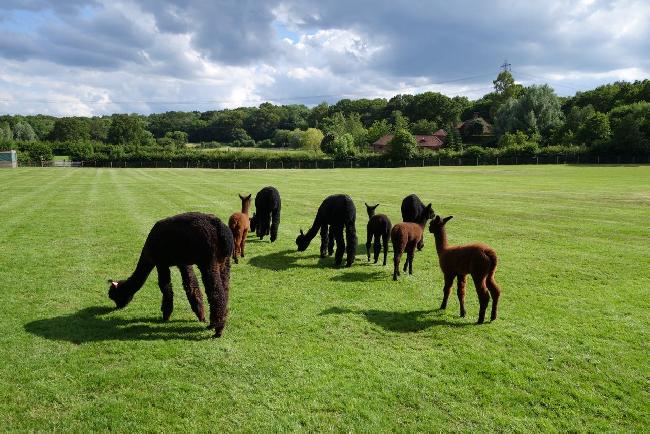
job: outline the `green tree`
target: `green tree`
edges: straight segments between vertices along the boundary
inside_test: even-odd
[[[608,142],[611,138],[611,129],[609,119],[605,114],[598,112],[594,112],[591,116],[590,115],[580,127],[576,135],[577,141],[588,146],[593,145],[599,146]]]
[[[534,85],[524,89],[519,98],[509,98],[499,109],[495,117],[495,128],[498,135],[519,130],[523,131],[530,135],[537,134],[547,137],[553,128],[560,126],[564,122],[559,99],[548,85],[538,86]]]
[[[302,133],[300,140],[300,147],[305,150],[316,151],[320,150],[320,145],[324,137],[323,133],[319,129],[313,128],[309,128]]]
[[[71,142],[68,148],[69,155],[72,160],[79,161],[83,161],[91,159],[94,153],[94,149],[92,145],[89,141],[79,141],[75,142]]]
[[[393,139],[389,143],[391,158],[395,160],[404,160],[414,158],[418,152],[418,148],[415,139],[407,129],[401,128],[395,132]]]
[[[108,142],[117,145],[148,145],[153,143],[153,135],[147,130],[145,121],[137,115],[117,114],[111,117],[111,125],[109,129],[107,138]]]
[[[53,154],[52,149],[49,144],[42,142],[31,142],[27,148],[27,152],[30,160],[35,163],[46,162],[50,162],[53,158]]]
[[[436,122],[424,119],[421,119],[411,124],[410,129],[411,133],[418,135],[431,135],[438,130],[438,126]]]
[[[0,124],[0,143],[7,143],[12,141],[13,139],[13,133],[10,126],[7,122],[3,122],[1,123]]]
[[[90,129],[86,118],[72,117],[64,117],[56,120],[50,135],[50,139],[57,141],[86,141],[90,139]]]
[[[13,136],[15,140],[20,141],[31,142],[36,140],[37,138],[36,134],[30,124],[25,121],[20,121],[15,124],[13,128]]]
[[[331,148],[331,155],[335,158],[339,159],[343,159],[348,158],[356,154],[357,150],[352,134],[348,133],[343,134],[343,135],[336,137],[332,143]]]
[[[367,141],[371,144],[375,142],[380,138],[388,134],[390,134],[391,130],[391,126],[386,119],[380,119],[382,120],[375,121],[370,127],[367,131]]]
[[[90,136],[92,140],[105,142],[108,136],[108,132],[111,124],[110,118],[106,117],[93,117],[89,120],[88,124]]]

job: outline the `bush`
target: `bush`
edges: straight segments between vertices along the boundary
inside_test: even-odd
[[[389,142],[390,150],[389,155],[394,160],[406,160],[414,158],[418,153],[418,148],[415,139],[407,129],[400,128],[395,133],[393,139]]]

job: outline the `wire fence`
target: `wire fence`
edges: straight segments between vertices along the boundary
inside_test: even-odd
[[[639,164],[650,164],[650,156],[620,155],[615,156],[609,155],[602,156],[596,155],[547,155],[543,156],[524,156],[502,157],[424,158],[404,160],[312,160],[308,161],[292,160],[270,160],[212,161],[182,160],[124,160],[102,161],[61,161],[21,164],[21,166],[36,167],[70,167],[119,168],[198,168],[221,169],[331,169],[354,168],[387,168],[410,167],[512,165],[571,164],[602,165]]]

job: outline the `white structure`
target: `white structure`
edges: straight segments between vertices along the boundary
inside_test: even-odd
[[[15,149],[10,151],[0,151],[0,168],[17,168],[17,155]]]

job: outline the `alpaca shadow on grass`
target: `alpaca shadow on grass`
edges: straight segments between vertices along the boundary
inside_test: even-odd
[[[384,280],[388,280],[390,277],[389,271],[372,271],[368,272],[358,271],[349,271],[342,274],[331,277],[330,280],[334,282],[367,282]]]
[[[468,322],[464,322],[450,321],[439,316],[444,314],[439,310],[427,310],[404,312],[398,312],[378,310],[374,309],[368,310],[355,310],[336,307],[332,307],[321,312],[319,315],[348,314],[358,314],[364,316],[367,321],[380,326],[386,331],[408,333],[420,332],[434,326],[459,327],[464,327],[472,324]],[[436,314],[437,318],[431,318],[430,314]]]
[[[284,251],[274,252],[266,255],[254,256],[249,259],[248,264],[255,267],[269,270],[280,271],[295,268],[332,268],[334,265],[334,257],[320,258],[320,254],[305,254],[305,252],[299,252],[294,249],[289,249]],[[313,260],[314,262],[298,264],[298,260]]]
[[[164,323],[160,317],[123,318],[110,314],[118,310],[114,308],[105,306],[95,306],[82,309],[75,313],[29,322],[24,327],[27,332],[50,340],[65,341],[77,344],[115,340],[121,341],[136,340],[183,340],[194,341],[210,339],[211,334],[205,330],[205,324],[201,322],[188,320],[171,320]]]

